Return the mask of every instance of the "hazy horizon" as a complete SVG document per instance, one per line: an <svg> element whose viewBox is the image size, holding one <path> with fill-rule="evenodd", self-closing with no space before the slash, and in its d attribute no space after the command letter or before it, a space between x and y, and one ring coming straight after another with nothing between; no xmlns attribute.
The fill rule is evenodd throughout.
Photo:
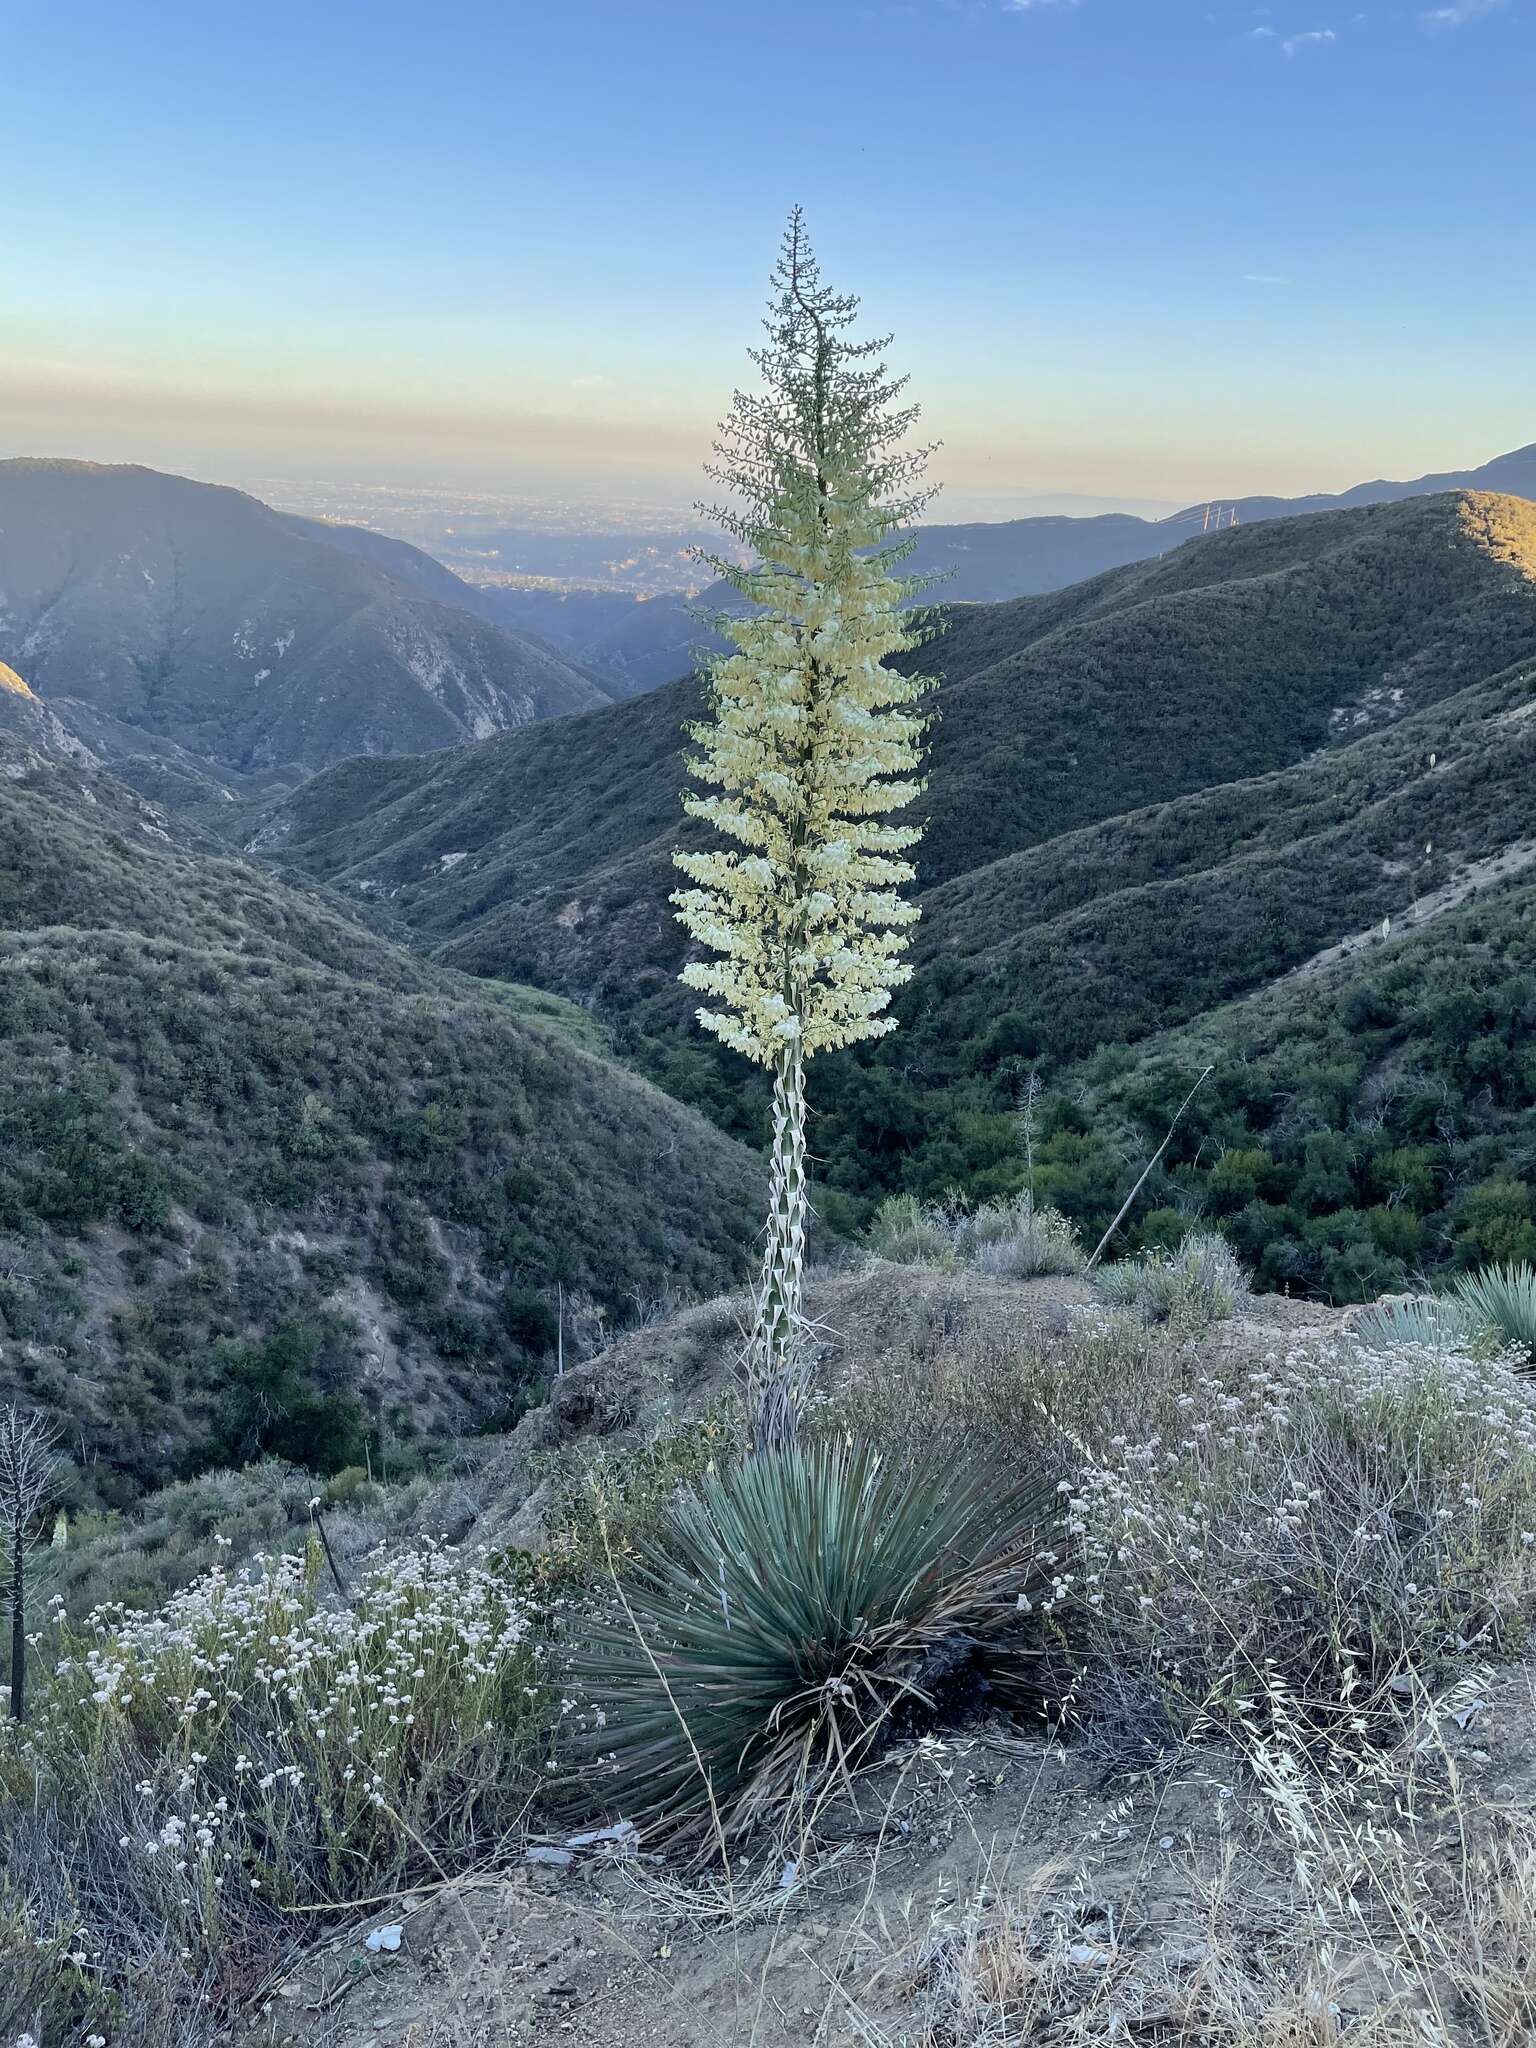
<svg viewBox="0 0 1536 2048"><path fill-rule="evenodd" d="M685 0L639 14L610 0L574 0L557 14L471 4L433 17L401 0L223 18L178 0L137 18L88 0L64 18L31 11L12 24L8 184L0 215L11 263L0 355L0 449L156 466L219 482L264 476L567 497L693 500L715 421L747 369L779 226L801 200L829 276L859 293L944 446L934 468L955 518L977 503L1178 506L1220 494L1297 494L1475 464L1536 436L1528 366L1493 341L1536 322L1532 226L1513 201L1524 172L1522 83L1536 67L1536 10L1525 0L1385 5L1365 17L1310 0L900 0L786 0L771 27Z"/></svg>

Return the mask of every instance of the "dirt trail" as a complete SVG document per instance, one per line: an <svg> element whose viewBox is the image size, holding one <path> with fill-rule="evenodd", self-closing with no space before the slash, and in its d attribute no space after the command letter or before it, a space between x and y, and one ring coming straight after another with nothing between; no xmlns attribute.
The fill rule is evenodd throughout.
<svg viewBox="0 0 1536 2048"><path fill-rule="evenodd" d="M1467 864L1454 878L1439 889L1418 897L1406 911L1395 914L1389 920L1343 938L1266 985L1262 993L1312 978L1336 962L1358 954L1383 941L1415 931L1467 900L1479 888L1511 878L1536 862L1536 841L1517 841L1491 855Z"/></svg>
<svg viewBox="0 0 1536 2048"><path fill-rule="evenodd" d="M263 2025L241 2048L509 2048L561 2039L614 2048L851 2048L881 2037L902 2040L923 1958L958 1922L975 1890L1061 1885L1069 1863L1105 1899L1121 1899L1155 1869L1151 1910L1159 1941L1175 1947L1198 1939L1199 1909L1186 1875L1191 1851L1215 1851L1231 1791L1207 1765L1112 1803L1098 1785L1102 1768L1000 1721L889 1761L869 1780L859 1808L835 1816L806 1882L779 1893L780 1862L760 1872L743 1860L734 1874L739 1899L761 1897L764 1905L737 1927L682 1871L645 1862L581 1862L565 1870L529 1869L389 1909L403 1930L398 1953L372 1957L364 1944L374 1920L350 1930L278 1992Z"/></svg>

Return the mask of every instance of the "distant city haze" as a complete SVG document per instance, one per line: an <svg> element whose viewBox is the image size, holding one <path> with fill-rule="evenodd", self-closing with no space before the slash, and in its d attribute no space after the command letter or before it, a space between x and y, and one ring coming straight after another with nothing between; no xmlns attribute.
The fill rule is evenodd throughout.
<svg viewBox="0 0 1536 2048"><path fill-rule="evenodd" d="M715 421L748 368L777 237L791 202L803 203L828 275L861 294L938 438L944 519L1165 508L1237 493L1296 494L1468 466L1536 435L1529 351L1509 339L1536 331L1536 234L1529 205L1529 83L1536 74L1536 6L1516 0L1353 10L1219 0L783 0L771 10L570 0L559 8L276 0L257 14L166 0L146 12L84 0L70 10L16 9L7 25L6 309L0 328L0 452L139 462L218 482L497 495L554 509L631 506L686 522Z"/></svg>
<svg viewBox="0 0 1536 2048"><path fill-rule="evenodd" d="M683 496L622 497L577 488L560 495L472 490L445 480L430 484L357 484L338 479L254 476L229 479L278 510L367 528L411 541L473 583L623 590L642 597L677 591L696 592L713 580L713 572L699 558L699 550L719 553L728 543ZM929 508L937 519L995 521L1044 515L1073 516L1116 511L1153 519L1179 508L1151 501L1095 500L1069 494L996 498L948 491Z"/></svg>

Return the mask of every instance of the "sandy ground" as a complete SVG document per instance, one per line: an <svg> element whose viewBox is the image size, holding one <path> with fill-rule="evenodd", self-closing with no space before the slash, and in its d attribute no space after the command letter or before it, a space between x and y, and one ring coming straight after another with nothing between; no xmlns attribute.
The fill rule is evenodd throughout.
<svg viewBox="0 0 1536 2048"><path fill-rule="evenodd" d="M408 1898L362 1917L275 1986L241 2048L508 2048L563 2039L604 2048L913 2048L920 2040L929 1967L980 1900L1032 1896L1058 1928L1087 1985L1111 1944L1133 1949L1148 1974L1159 1978L1198 1968L1212 1941L1255 1957L1288 1937L1296 1909L1287 1887L1290 1861L1235 1753L1220 1745L1193 1752L1175 1773L1105 1781L1102 1765L1026 1727L996 1720L888 1758L863 1784L859 1804L828 1816L821 1843L786 1893L781 1866L738 1861L727 1891L677 1865L578 1851L562 1869L519 1865ZM1481 1801L1528 1814L1536 1781L1532 1672L1505 1673L1451 1741L1455 1764ZM398 1953L370 1955L366 1935L390 1923L402 1928Z"/></svg>

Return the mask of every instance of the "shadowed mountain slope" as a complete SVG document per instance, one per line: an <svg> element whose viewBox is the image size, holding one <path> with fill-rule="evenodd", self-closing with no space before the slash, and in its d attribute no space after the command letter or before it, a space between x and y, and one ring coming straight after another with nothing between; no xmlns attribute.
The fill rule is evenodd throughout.
<svg viewBox="0 0 1536 2048"><path fill-rule="evenodd" d="M945 677L932 743L922 886L935 908L920 929L920 959L954 953L990 1003L1008 1004L1035 985L1033 931L1050 918L1154 885L1195 894L1235 860L1311 910L1287 941L1265 947L1257 974L1360 923L1359 905L1384 915L1521 827L1525 728L1499 723L1522 697L1519 676L1457 708L1459 697L1536 658L1536 505L1459 495L1235 530L1050 597L961 611L925 659ZM352 891L383 898L443 958L482 973L509 973L619 1007L654 998L680 1016L688 999L671 987L683 946L667 905L682 783L681 727L700 707L692 680L604 712L417 761L349 762L293 795L264 820L252 846ZM1373 829L1381 842L1364 896L1342 845L1365 846ZM1300 843L1310 841L1337 886L1315 888ZM1476 805L1454 795L1461 777L1502 793Z"/></svg>
<svg viewBox="0 0 1536 2048"><path fill-rule="evenodd" d="M214 777L283 783L352 754L422 751L605 702L605 693L556 654L442 600L447 593L311 534L243 493L132 467L18 459L0 464L0 654L63 724L106 760L187 758Z"/></svg>

